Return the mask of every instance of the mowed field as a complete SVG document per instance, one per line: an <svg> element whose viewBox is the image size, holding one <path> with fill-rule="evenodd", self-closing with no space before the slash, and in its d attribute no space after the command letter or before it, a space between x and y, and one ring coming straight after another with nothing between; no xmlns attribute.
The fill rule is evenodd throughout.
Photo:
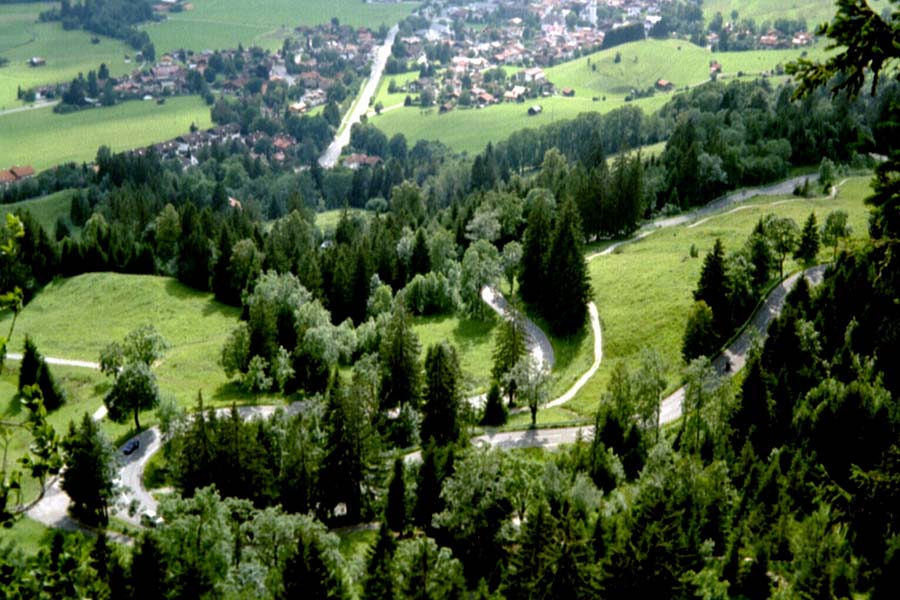
<svg viewBox="0 0 900 600"><path fill-rule="evenodd" d="M131 71L137 65L124 63L125 54L133 55L134 51L122 41L99 35L100 44L92 44L90 40L95 35L79 30L65 31L59 23L38 23L38 14L60 3L29 3L25 4L0 4L0 57L8 59L9 63L4 67L0 67L0 111L21 105L16 96L17 87L27 88L42 84L69 81L81 71L86 77L89 70L98 70L100 63L106 63L114 77ZM45 66L32 68L25 62L32 57L42 57L48 62Z"/></svg>
<svg viewBox="0 0 900 600"><path fill-rule="evenodd" d="M679 353L687 315L705 255L712 247L716 238L722 238L726 253L740 248L761 216L771 213L794 219L800 228L810 212L815 211L820 227L829 211L841 208L849 213L854 240L866 239L869 210L862 201L869 193L869 176L851 178L841 188L836 198L761 197L692 227L685 225L661 230L638 242L624 246L612 254L595 258L589 264L589 271L603 329L604 358L599 371L567 407L589 417L595 410L617 361L625 361L632 368L636 367L640 351L645 346L657 349L669 363L668 392L680 386L680 375L683 364ZM831 248L822 248L819 258L824 262L831 259ZM800 267L791 259L785 262L785 273ZM692 244L701 252L698 258L689 257Z"/></svg>
<svg viewBox="0 0 900 600"><path fill-rule="evenodd" d="M716 59L724 66L723 79L734 78L740 72L746 77L756 77L799 57L803 51L792 50L722 53L713 53L685 41L648 39L595 53L545 70L547 77L558 89L570 87L577 93L571 98L559 96L529 100L524 103L505 103L481 109L459 108L440 115L438 108L402 107L406 93L388 94L387 87L392 78L400 86L418 75L413 73L385 76L375 99L387 109L377 116L370 112L370 121L389 136L402 132L411 144L420 139L441 141L456 151L474 153L481 151L487 143L501 141L516 131L574 117L585 112L605 113L628 104L640 107L647 114L654 113L682 89L709 82L709 63ZM661 78L675 84L677 90L627 102L625 98L633 89L646 90ZM824 46L820 44L805 51L813 59L824 55ZM538 103L543 109L542 115L527 115L528 107ZM622 58L619 63L614 62L617 54Z"/></svg>
<svg viewBox="0 0 900 600"><path fill-rule="evenodd" d="M704 15L708 23L713 18L716 12L720 12L726 22L731 21L731 11L737 10L739 19L750 18L754 19L759 27L765 21L773 22L777 18L806 19L810 31L814 31L816 25L822 22L830 21L836 11L835 0L704 0L703 5ZM879 10L876 2L875 9Z"/></svg>
<svg viewBox="0 0 900 600"><path fill-rule="evenodd" d="M188 132L192 122L201 128L209 127L211 123L209 107L198 96L169 98L162 106L150 101L128 101L112 107L91 109L63 115L55 114L48 108L10 114L0 116L0 166L31 164L38 171L68 161L93 161L100 146L106 145L116 152L145 146L170 139Z"/></svg>
<svg viewBox="0 0 900 600"><path fill-rule="evenodd" d="M11 345L12 351L20 351L25 334L31 335L44 356L97 362L102 348L110 342L121 340L128 332L144 324L153 324L171 346L156 369L162 394L173 394L183 406L192 406L201 388L208 404L227 404L248 399L227 382L224 372L217 363L223 343L238 321L239 309L221 304L210 294L195 291L170 278L106 273L91 273L68 279L60 279L47 286L30 302L19 316ZM9 320L8 315L0 320L0 328L8 327Z"/></svg>
<svg viewBox="0 0 900 600"><path fill-rule="evenodd" d="M392 26L410 14L418 6L418 2L380 3L368 3L358 0L267 0L263 3L244 0L192 0L193 10L170 14L166 22L145 25L159 53L184 48L197 50L235 48L240 42L245 46L256 45L272 49L280 47L284 38L298 25L316 25L329 22L335 16L343 23L377 29L382 24Z"/></svg>

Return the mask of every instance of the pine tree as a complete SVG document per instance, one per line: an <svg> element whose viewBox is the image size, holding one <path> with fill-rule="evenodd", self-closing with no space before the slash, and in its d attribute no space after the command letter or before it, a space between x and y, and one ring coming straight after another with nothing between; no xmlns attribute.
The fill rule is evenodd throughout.
<svg viewBox="0 0 900 600"><path fill-rule="evenodd" d="M222 228L218 245L218 255L213 272L212 287L217 299L223 303L236 306L240 304L240 290L234 287L230 266L234 244L230 230L228 226Z"/></svg>
<svg viewBox="0 0 900 600"><path fill-rule="evenodd" d="M416 491L416 498L414 510L414 523L427 531L432 530L432 515L443 510L444 502L440 499L441 488L444 480L453 470L454 455L453 446L440 448L432 444L428 444L423 447L422 454L422 463L419 469Z"/></svg>
<svg viewBox="0 0 900 600"><path fill-rule="evenodd" d="M366 575L363 583L362 600L390 600L394 598L394 584L392 567L396 545L393 535L387 525L383 524L379 529L375 544L370 551L367 563Z"/></svg>
<svg viewBox="0 0 900 600"><path fill-rule="evenodd" d="M769 282L771 275L772 265L774 260L771 247L764 234L755 232L751 235L750 242L750 254L752 266L752 284L755 291L761 292Z"/></svg>
<svg viewBox="0 0 900 600"><path fill-rule="evenodd" d="M531 208L528 217L528 222L523 239L523 252L521 266L519 287L521 296L527 303L539 306L543 304L543 299L547 283L545 266L547 249L550 245L552 234L552 218L551 209L544 197L538 197Z"/></svg>
<svg viewBox="0 0 900 600"><path fill-rule="evenodd" d="M700 301L695 303L688 316L682 347L682 355L686 363L690 363L694 359L700 356L712 356L719 347L719 336L714 323L713 314L706 302Z"/></svg>
<svg viewBox="0 0 900 600"><path fill-rule="evenodd" d="M387 505L385 513L385 521L388 528L392 531L397 532L402 534L406 528L407 515L406 496L406 489L404 475L404 459L402 457L395 459L393 476L388 489Z"/></svg>
<svg viewBox="0 0 900 600"><path fill-rule="evenodd" d="M587 318L588 306L591 290L582 245L583 240L578 214L573 202L569 200L564 203L559 215L547 259L545 289L552 291L552 296L548 294L542 307L542 313L550 322L553 332L559 336L573 335L582 329Z"/></svg>
<svg viewBox="0 0 900 600"><path fill-rule="evenodd" d="M807 219L801 232L799 244L794 253L794 258L806 266L812 265L815 261L819 251L820 243L819 232L814 211L812 212Z"/></svg>
<svg viewBox="0 0 900 600"><path fill-rule="evenodd" d="M712 311L714 322L719 335L724 335L729 331L730 317L730 307L728 299L728 281L726 273L724 250L721 240L717 238L711 252L706 255L697 287L693 295L695 301L704 302Z"/></svg>
<svg viewBox="0 0 900 600"><path fill-rule="evenodd" d="M433 441L440 446L455 443L459 438L461 433L460 414L460 370L458 356L455 349L448 342L441 342L430 347L426 355L425 366L426 389L421 430L421 438L423 442Z"/></svg>

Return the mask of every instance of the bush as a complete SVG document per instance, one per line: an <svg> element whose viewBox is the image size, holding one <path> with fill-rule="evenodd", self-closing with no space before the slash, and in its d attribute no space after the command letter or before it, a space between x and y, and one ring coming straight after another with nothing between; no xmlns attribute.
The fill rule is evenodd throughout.
<svg viewBox="0 0 900 600"><path fill-rule="evenodd" d="M412 314L421 316L454 312L459 304L459 294L445 275L429 271L427 275L416 275L410 283L401 291L406 306Z"/></svg>

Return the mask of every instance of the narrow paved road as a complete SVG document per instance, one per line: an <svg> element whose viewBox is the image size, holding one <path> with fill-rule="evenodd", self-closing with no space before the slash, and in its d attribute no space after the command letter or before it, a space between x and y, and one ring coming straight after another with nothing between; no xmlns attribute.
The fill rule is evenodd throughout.
<svg viewBox="0 0 900 600"><path fill-rule="evenodd" d="M801 276L805 276L812 286L821 283L826 269L826 265L820 265L790 276L772 291L754 315L748 327L734 340L730 346L712 362L719 374L732 374L738 372L745 366L749 350L755 337L765 339L767 330L771 322L781 314L788 294L794 287ZM660 411L660 424L668 424L682 417L686 387L682 387L663 400Z"/></svg>
<svg viewBox="0 0 900 600"><path fill-rule="evenodd" d="M521 315L527 331L529 351L538 361L546 364L551 370L556 362L551 342L544 332L532 321L525 315ZM500 316L505 317L506 312L509 308L509 303L498 290L486 285L482 290L482 300Z"/></svg>
<svg viewBox="0 0 900 600"><path fill-rule="evenodd" d="M335 166L343 149L349 143L352 126L360 121L361 117L366 114L369 109L369 102L376 92L387 61L390 56L392 47L398 31L398 26L394 25L390 30L384 44L377 49L372 65L370 76L360 95L343 120L339 130L332 142L319 160L319 164L324 168L330 168Z"/></svg>
<svg viewBox="0 0 900 600"><path fill-rule="evenodd" d="M9 109L0 110L0 117L12 114L46 108L56 106L59 102L57 99L52 101L40 101L26 106L22 106Z"/></svg>
<svg viewBox="0 0 900 600"><path fill-rule="evenodd" d="M586 261L591 261L599 257L611 254L618 248L641 240L658 230L688 223L717 213L731 206L759 196L783 195L792 193L796 186L808 179L811 183L818 180L818 174L810 174L791 178L766 186L735 191L690 212L670 217L663 217L650 222L643 225L633 237L615 242L601 251L590 254L586 257Z"/></svg>
<svg viewBox="0 0 900 600"><path fill-rule="evenodd" d="M77 360L48 357L43 357L48 364L62 366L67 366L97 370L100 370L100 365L94 362ZM15 361L21 361L23 357L22 354L16 353L7 353L7 359Z"/></svg>

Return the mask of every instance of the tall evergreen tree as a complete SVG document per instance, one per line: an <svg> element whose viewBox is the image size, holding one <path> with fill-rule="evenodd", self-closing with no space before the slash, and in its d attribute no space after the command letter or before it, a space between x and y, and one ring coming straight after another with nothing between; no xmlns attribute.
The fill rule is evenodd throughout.
<svg viewBox="0 0 900 600"><path fill-rule="evenodd" d="M297 551L286 563L283 572L283 592L281 596L284 600L299 598L334 599L346 598L347 596L339 576L333 572L332 567L327 564L321 542L315 534L311 533L301 532L298 538Z"/></svg>
<svg viewBox="0 0 900 600"><path fill-rule="evenodd" d="M799 244L794 252L794 258L806 266L812 265L815 261L819 251L820 243L819 231L816 220L815 213L811 212L804 225L801 231Z"/></svg>
<svg viewBox="0 0 900 600"><path fill-rule="evenodd" d="M588 278L587 268L583 254L583 238L578 214L573 202L569 199L562 206L556 225L547 259L545 289L552 291L552 296L546 294L542 308L543 315L550 323L554 333L560 336L568 336L579 332L586 322L591 289Z"/></svg>
<svg viewBox="0 0 900 600"><path fill-rule="evenodd" d="M167 597L168 587L166 583L166 569L165 558L159 540L152 532L145 532L136 543L133 553L128 581L130 590L133 598L140 598L148 600L161 600Z"/></svg>
<svg viewBox="0 0 900 600"><path fill-rule="evenodd" d="M552 215L550 206L543 197L538 197L531 208L528 217L528 221L523 240L523 251L520 276L520 293L526 302L539 306L543 304L543 299L547 284L545 267L547 250L550 246L552 235Z"/></svg>
<svg viewBox="0 0 900 600"><path fill-rule="evenodd" d="M728 333L730 322L730 308L728 300L728 283L723 245L721 239L717 238L711 251L705 257L699 281L693 295L695 301L704 302L712 310L715 326L720 336Z"/></svg>
<svg viewBox="0 0 900 600"><path fill-rule="evenodd" d="M66 466L62 476L62 488L69 496L71 500L70 510L73 516L91 525L104 526L108 523L109 506L113 499L113 481L116 468L115 454L111 444L89 415L85 413L79 426L70 421L68 434L63 443Z"/></svg>
<svg viewBox="0 0 900 600"><path fill-rule="evenodd" d="M388 528L392 531L397 532L402 534L406 528L407 513L406 496L406 487L404 475L404 459L400 457L395 460L393 474L388 491L387 504L385 512L385 521Z"/></svg>
<svg viewBox="0 0 900 600"><path fill-rule="evenodd" d="M406 308L398 305L394 310L380 348L381 377L380 375L381 409L388 410L406 404L417 408L421 391L421 377L419 361L420 348L418 338L412 330Z"/></svg>
<svg viewBox="0 0 900 600"><path fill-rule="evenodd" d="M487 426L499 426L506 423L508 416L508 409L502 398L501 391L498 383L493 381L486 396L484 411L481 424Z"/></svg>
<svg viewBox="0 0 900 600"><path fill-rule="evenodd" d="M410 269L409 276L413 277L418 274L424 275L431 271L431 267L428 244L425 235L424 229L420 228L416 233L410 261Z"/></svg>
<svg viewBox="0 0 900 600"><path fill-rule="evenodd" d="M392 569L396 543L389 527L383 523L379 528L376 540L369 553L361 599L366 600L389 600L394 598L394 581Z"/></svg>
<svg viewBox="0 0 900 600"><path fill-rule="evenodd" d="M43 358L40 354L32 338L26 334L24 343L23 356L20 365L18 383L18 390L20 394L25 387L33 385L37 383L39 372Z"/></svg>
<svg viewBox="0 0 900 600"><path fill-rule="evenodd" d="M492 379L497 382L504 382L504 376L511 371L516 364L527 352L527 332L522 314L513 307L505 311L504 318L498 329L493 356ZM515 394L515 385L508 385L506 391L510 401L513 401ZM515 382L506 378L506 382Z"/></svg>
<svg viewBox="0 0 900 600"><path fill-rule="evenodd" d="M446 342L442 342L429 347L425 362L425 371L426 387L421 430L421 438L425 443L432 441L441 446L457 442L461 433L460 414L460 381L461 375L458 356L453 346Z"/></svg>

